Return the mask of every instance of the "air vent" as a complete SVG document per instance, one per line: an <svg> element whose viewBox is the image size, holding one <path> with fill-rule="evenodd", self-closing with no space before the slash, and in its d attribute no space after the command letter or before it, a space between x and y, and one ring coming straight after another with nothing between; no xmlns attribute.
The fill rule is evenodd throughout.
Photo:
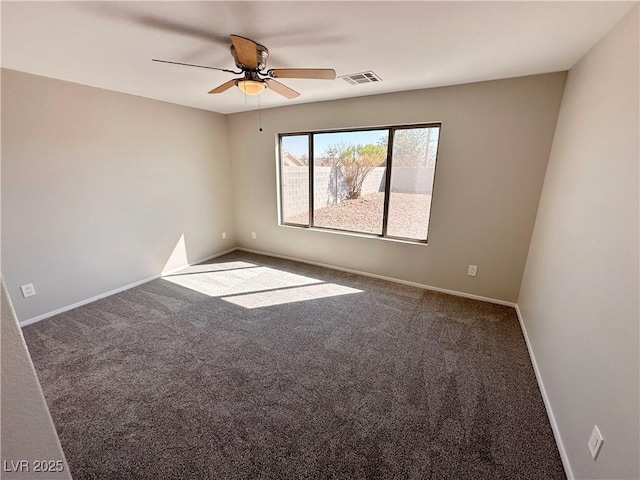
<svg viewBox="0 0 640 480"><path fill-rule="evenodd" d="M381 80L373 71L364 72L358 73L343 76L339 77L343 79L347 82L354 85L381 82Z"/></svg>

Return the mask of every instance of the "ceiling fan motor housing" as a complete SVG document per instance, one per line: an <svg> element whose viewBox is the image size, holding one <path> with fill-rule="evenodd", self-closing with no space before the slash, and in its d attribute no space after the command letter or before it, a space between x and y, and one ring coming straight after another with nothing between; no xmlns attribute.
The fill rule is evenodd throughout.
<svg viewBox="0 0 640 480"><path fill-rule="evenodd" d="M257 70L261 70L265 68L269 53L268 49L264 46L256 43L256 48L257 62L258 66ZM234 60L237 67L243 70L247 69L252 70L251 68L243 64L238 58L235 47L231 45L230 49Z"/></svg>

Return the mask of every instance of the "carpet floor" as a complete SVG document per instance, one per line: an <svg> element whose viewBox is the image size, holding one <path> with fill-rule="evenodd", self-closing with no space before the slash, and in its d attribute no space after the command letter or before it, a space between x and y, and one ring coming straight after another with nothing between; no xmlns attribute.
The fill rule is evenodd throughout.
<svg viewBox="0 0 640 480"><path fill-rule="evenodd" d="M24 333L74 479L557 479L566 478L514 309L294 262L238 251L26 327Z"/></svg>

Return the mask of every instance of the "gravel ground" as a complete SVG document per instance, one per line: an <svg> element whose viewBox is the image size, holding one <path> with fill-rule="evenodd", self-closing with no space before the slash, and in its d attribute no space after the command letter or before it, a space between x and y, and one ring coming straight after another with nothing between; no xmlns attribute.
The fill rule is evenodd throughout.
<svg viewBox="0 0 640 480"><path fill-rule="evenodd" d="M346 200L336 205L327 206L315 211L314 216L314 226L356 231L381 235L384 197L382 191L365 195L358 199L352 200ZM425 240L429 218L431 196L422 194L412 194L392 193L390 201L390 209L387 235L394 236L412 238ZM298 214L284 220L293 223L303 223L307 221L307 214Z"/></svg>

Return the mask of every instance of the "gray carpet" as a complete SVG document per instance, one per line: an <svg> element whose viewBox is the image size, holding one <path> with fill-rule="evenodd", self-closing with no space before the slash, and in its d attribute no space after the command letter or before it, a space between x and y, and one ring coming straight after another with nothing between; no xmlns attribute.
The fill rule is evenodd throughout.
<svg viewBox="0 0 640 480"><path fill-rule="evenodd" d="M26 327L24 333L74 478L87 479L554 479L565 476L514 309L350 274L243 252L234 253Z"/></svg>

